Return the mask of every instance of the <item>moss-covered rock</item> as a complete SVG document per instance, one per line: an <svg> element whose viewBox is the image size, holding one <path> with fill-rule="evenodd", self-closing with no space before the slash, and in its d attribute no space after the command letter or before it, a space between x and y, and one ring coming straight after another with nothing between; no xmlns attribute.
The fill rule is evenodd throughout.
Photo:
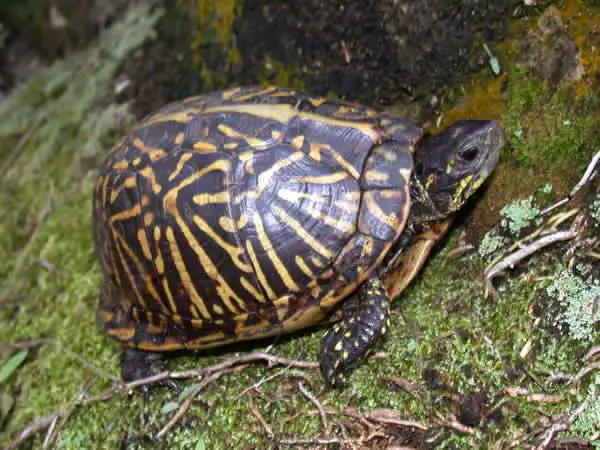
<svg viewBox="0 0 600 450"><path fill-rule="evenodd" d="M467 209L406 292L393 303L392 327L382 348L386 355L361 364L344 390L323 392L319 372L255 364L210 384L175 427L162 440L150 440L184 401L180 395L165 389L154 390L146 406L138 393L117 395L105 401L75 408L67 421L61 425L57 448L214 448L275 447L280 437L311 437L324 433L314 406L297 388L300 379L327 409L339 411L347 407L360 411L389 408L402 418L431 424L440 418L454 417L473 431L471 435L446 427L433 427L427 432L403 428L383 428L404 445L446 448L505 448L531 431L527 425L573 409L588 395L591 405L574 423L570 433L590 440L597 432L597 379L590 377L575 386L544 384L550 373L576 373L589 346L599 342L590 307L590 290L596 289L599 262L592 256L577 253L573 264L563 258L569 243L542 250L497 281L498 300L485 299L482 277L484 267L533 227L541 210L578 180L595 149L598 125L596 76L599 66L589 46L599 44L597 33L583 34L597 25L585 21L597 16L598 7L576 0L554 2L567 27L566 33L580 47L584 76L558 85L542 80L515 62L520 39L542 11L531 10L531 20L513 22L506 42L490 49L500 57L501 77L486 69L447 93L444 114L431 130L464 116L497 118L506 127L509 144L490 183ZM31 421L72 404L85 388L89 397L111 386L119 376L119 348L93 323L100 277L91 240L91 194L97 162L131 123L131 111L123 99L143 97L147 103L135 113L154 108L152 101L174 98L235 81L237 72L214 74L212 63L223 57L233 69L240 61L232 50L235 36L226 32L241 16L235 2L178 2L178 11L150 9L143 4L133 9L88 48L34 75L0 106L0 366L29 344L27 357L0 386L0 412L11 410L1 421L1 440L6 443ZM209 75L176 69L156 75L156 99L152 100L153 63L162 49L184 38L186 26L174 19L192 3L193 22L213 30L193 41ZM315 359L324 326L281 338L271 351L292 359ZM173 370L208 366L236 353L243 354L273 343L269 341L233 346L196 356L185 354L170 361ZM299 83L293 66L274 58L264 76L285 84ZM511 387L561 396L557 403L538 403L506 393ZM332 416L334 438L358 433L341 415ZM248 394L276 436L269 438L248 405ZM412 382L416 396L388 382L395 376ZM478 250L457 255L450 250L465 244L463 230ZM529 212L504 206L533 195ZM129 76L134 86L125 94L115 94L115 85ZM32 437L22 448L41 447L45 430ZM590 200L591 223L599 217L595 193ZM153 36L161 36L170 23L172 33L157 48ZM145 88L130 76L137 67ZM193 387L198 380L182 380L183 389ZM375 437L369 445L386 445ZM589 15L576 15L586 6ZM502 227L503 209L508 223Z"/></svg>

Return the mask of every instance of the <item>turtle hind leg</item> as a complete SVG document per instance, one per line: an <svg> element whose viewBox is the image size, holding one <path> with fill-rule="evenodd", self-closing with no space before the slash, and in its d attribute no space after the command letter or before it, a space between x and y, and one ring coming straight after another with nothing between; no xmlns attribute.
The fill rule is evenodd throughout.
<svg viewBox="0 0 600 450"><path fill-rule="evenodd" d="M121 357L121 372L123 380L127 383L151 377L167 370L167 365L163 354L138 350L133 348L124 348ZM178 385L174 380L167 378L151 384L142 384L139 388L144 394L145 400L147 401L151 385L157 385L166 386L177 392L181 391Z"/></svg>
<svg viewBox="0 0 600 450"><path fill-rule="evenodd" d="M383 284L377 277L367 281L362 285L358 293L358 306L348 315L344 314L344 319L329 330L321 341L320 358L320 367L327 386L338 388L343 387L346 378L360 360L364 358L375 346L380 338L384 336L389 326L389 302Z"/></svg>

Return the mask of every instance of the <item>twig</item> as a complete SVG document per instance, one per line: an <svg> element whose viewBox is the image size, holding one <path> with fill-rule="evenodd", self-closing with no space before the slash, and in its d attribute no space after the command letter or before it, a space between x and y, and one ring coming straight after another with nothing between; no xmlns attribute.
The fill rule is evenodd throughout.
<svg viewBox="0 0 600 450"><path fill-rule="evenodd" d="M35 339L20 341L8 344L15 349L27 349L44 345L45 344L53 342L53 338L37 338Z"/></svg>
<svg viewBox="0 0 600 450"><path fill-rule="evenodd" d="M553 395L541 393L532 393L526 389L518 387L508 387L504 390L510 397L524 396L528 402L545 403L552 403L554 404L562 402L565 399L559 395Z"/></svg>
<svg viewBox="0 0 600 450"><path fill-rule="evenodd" d="M170 378L178 379L206 377L234 366L244 365L251 362L260 361L266 361L270 366L275 365L290 365L295 367L319 369L319 362L294 360L276 356L263 352L256 352L241 356L232 357L212 366L198 369L194 369L176 372L165 371L150 377L136 380L128 383L124 383L120 381L116 382L112 387L98 394L91 397L81 399L75 406L86 406L101 401L107 400L118 394L124 393L141 386L150 385ZM36 433L47 428L54 421L55 417L62 417L69 410L62 408L42 418L37 419L25 427L18 435L9 448L15 447Z"/></svg>
<svg viewBox="0 0 600 450"><path fill-rule="evenodd" d="M287 371L292 366L288 365L281 370L267 377L264 377L260 380L254 384L245 389L236 396L235 399L237 399L248 392L252 390L256 389L260 387L269 381L279 376L280 376Z"/></svg>
<svg viewBox="0 0 600 450"><path fill-rule="evenodd" d="M563 414L559 420L552 424L552 426L545 431L538 449L543 450L547 448L552 440L556 433L568 430L573 422L575 422L580 415L586 410L590 399L588 396L571 414Z"/></svg>
<svg viewBox="0 0 600 450"><path fill-rule="evenodd" d="M598 347L594 347L589 350L584 357L585 360L591 360L595 359L596 355L600 356L600 346L596 346Z"/></svg>
<svg viewBox="0 0 600 450"><path fill-rule="evenodd" d="M12 449L17 447L24 442L29 438L34 435L41 431L46 429L67 411L67 409L60 409L51 414L41 418L35 420L23 429L12 442L8 445L7 449Z"/></svg>
<svg viewBox="0 0 600 450"><path fill-rule="evenodd" d="M47 431L46 436L44 440L42 445L42 449L46 449L50 443L53 436L54 430L59 417L58 416L54 418Z"/></svg>
<svg viewBox="0 0 600 450"><path fill-rule="evenodd" d="M213 373L200 381L198 385L185 399L176 413L172 417L155 436L155 439L160 439L178 423L189 408L192 402L199 393L210 384L218 379L223 375L237 371L247 367L247 365L227 368Z"/></svg>
<svg viewBox="0 0 600 450"><path fill-rule="evenodd" d="M574 375L570 374L565 374L561 373L550 376L546 382L546 384L552 383L558 381L567 381L568 385L573 385L578 383L586 376L590 373L600 368L600 362L596 362L588 365L582 368L578 373Z"/></svg>
<svg viewBox="0 0 600 450"><path fill-rule="evenodd" d="M4 176L6 172L7 172L18 156L21 151L29 140L40 124L43 116L40 112L36 117L33 122L24 135L20 139L17 144L11 152L4 161L4 163L0 169L0 181Z"/></svg>
<svg viewBox="0 0 600 450"><path fill-rule="evenodd" d="M461 433L471 435L475 435L475 429L459 422L455 417L451 416L450 420L438 420L436 425L446 428L452 429Z"/></svg>
<svg viewBox="0 0 600 450"><path fill-rule="evenodd" d="M419 429L423 431L428 431L429 427L419 422L415 421L399 419L395 411L389 409L383 408L375 409L365 412L364 415L366 418L375 422L383 423L405 428L414 428Z"/></svg>
<svg viewBox="0 0 600 450"><path fill-rule="evenodd" d="M474 245L470 244L466 244L468 245L461 246L453 249L448 252L443 261L444 264L451 260L452 259L470 251L474 249Z"/></svg>
<svg viewBox="0 0 600 450"><path fill-rule="evenodd" d="M419 391L419 386L415 383L410 382L402 378L398 377L386 377L381 379L381 381L390 383L402 389L408 393L417 400L422 400L422 398L418 391Z"/></svg>
<svg viewBox="0 0 600 450"><path fill-rule="evenodd" d="M60 432L80 401L82 400L86 393L93 384L93 380L87 380L83 385L77 398L71 407L67 408L64 413L60 417L60 424L55 429L56 420L54 421L49 429L43 444L43 449L45 449L52 445L55 440L60 436ZM59 420L59 417L55 418Z"/></svg>
<svg viewBox="0 0 600 450"><path fill-rule="evenodd" d="M266 421L258 409L255 408L253 404L252 395L249 393L247 393L248 403L248 407L250 411L255 417L261 425L265 431L268 436L272 436L274 434L270 425Z"/></svg>
<svg viewBox="0 0 600 450"><path fill-rule="evenodd" d="M509 255L492 267L487 270L485 274L485 278L487 283L491 284L491 280L502 273L507 269L512 268L524 259L538 251L542 248L557 242L569 240L575 238L578 233L574 231L558 231L540 238L532 243Z"/></svg>
<svg viewBox="0 0 600 450"><path fill-rule="evenodd" d="M66 275L67 273L58 267L56 264L52 263L45 258L40 257L36 261L37 263L49 272L52 273L62 276Z"/></svg>
<svg viewBox="0 0 600 450"><path fill-rule="evenodd" d="M322 438L314 437L316 438L293 439L282 439L277 441L282 444L293 445L312 445L316 444L321 445L336 444L343 445L362 444L368 442L376 437L388 438L388 436L378 433L374 433L365 438L346 439L330 438Z"/></svg>
<svg viewBox="0 0 600 450"><path fill-rule="evenodd" d="M54 341L55 345L56 345L70 358L76 361L83 366L87 368L96 374L106 379L108 379L114 382L120 382L120 379L114 376L93 364L71 350L67 347L63 345L56 341Z"/></svg>
<svg viewBox="0 0 600 450"><path fill-rule="evenodd" d="M586 170L584 174L577 184L576 184L568 195L568 196L541 211L540 215L544 215L571 200L578 191L594 176L596 172L595 170L596 166L600 160L600 153L599 151L592 159Z"/></svg>
<svg viewBox="0 0 600 450"><path fill-rule="evenodd" d="M298 385L299 389L305 397L313 403L317 408L319 412L323 426L325 430L326 435L329 435L331 431L330 428L325 411L324 411L323 407L316 397L311 394L304 386L302 382L299 382Z"/></svg>

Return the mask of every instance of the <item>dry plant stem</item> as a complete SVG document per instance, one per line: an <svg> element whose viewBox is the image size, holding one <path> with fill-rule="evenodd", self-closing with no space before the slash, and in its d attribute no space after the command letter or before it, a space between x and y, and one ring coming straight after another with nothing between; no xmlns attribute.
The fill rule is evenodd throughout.
<svg viewBox="0 0 600 450"><path fill-rule="evenodd" d="M408 393L417 400L422 400L422 398L418 391L419 391L419 386L415 383L410 382L402 378L398 377L387 377L380 380L391 383L396 386L402 389Z"/></svg>
<svg viewBox="0 0 600 450"><path fill-rule="evenodd" d="M378 433L373 433L373 434L365 438L348 439L326 438L319 438L297 439L282 439L277 442L289 445L308 445L315 444L319 445L336 444L343 445L362 444L368 442L376 437L389 437Z"/></svg>
<svg viewBox="0 0 600 450"><path fill-rule="evenodd" d="M545 236L509 255L488 270L485 275L487 281L504 272L507 269L512 268L524 259L538 251L542 248L557 242L569 240L576 237L577 233L573 231L559 231Z"/></svg>
<svg viewBox="0 0 600 450"><path fill-rule="evenodd" d="M403 428L415 428L424 431L428 431L430 428L416 421L395 419L391 418L379 417L371 417L367 416L369 419L379 423L384 424L392 425Z"/></svg>
<svg viewBox="0 0 600 450"><path fill-rule="evenodd" d="M110 388L94 396L82 399L76 402L72 407L86 406L101 401L107 400L117 395L141 386L148 385L171 378L178 379L206 377L237 365L242 365L257 361L266 361L270 366L277 365L289 365L293 367L319 369L319 362L294 360L280 357L263 352L256 352L247 355L228 358L220 363L204 368L175 372L166 371L153 376L141 379L128 383L117 382ZM70 408L61 408L46 416L35 420L22 430L8 448L13 448L37 433L48 428L57 417L62 417L66 414L70 414Z"/></svg>
<svg viewBox="0 0 600 450"><path fill-rule="evenodd" d="M317 408L319 412L323 426L325 430L326 435L329 435L331 431L327 418L327 416L321 404L316 397L311 394L304 386L302 382L299 382L298 385L299 389L305 397L313 403Z"/></svg>
<svg viewBox="0 0 600 450"><path fill-rule="evenodd" d="M578 373L574 375L561 373L550 376L546 382L547 384L559 381L567 381L567 383L571 385L579 383L583 378L592 372L600 368L600 362L596 362L588 365L581 369Z"/></svg>
<svg viewBox="0 0 600 450"><path fill-rule="evenodd" d="M510 397L524 396L527 401L537 403L552 403L554 404L559 403L564 400L563 396L546 394L542 393L532 393L528 390L523 388L517 387L506 387L505 391Z"/></svg>
<svg viewBox="0 0 600 450"><path fill-rule="evenodd" d="M44 417L40 418L36 420L31 423L21 431L18 436L5 448L12 449L17 447L28 439L36 434L41 431L46 429L54 423L61 416L66 413L67 409L60 409L53 413Z"/></svg>
<svg viewBox="0 0 600 450"><path fill-rule="evenodd" d="M472 244L468 244L460 247L458 247L448 252L443 261L445 263L446 263L452 259L470 251L474 249L475 248Z"/></svg>
<svg viewBox="0 0 600 450"><path fill-rule="evenodd" d="M288 364L288 366L277 372L267 377L264 377L256 383L240 392L235 398L236 399L240 397L250 391L258 388L275 378L282 375L283 374L288 370L289 370L290 366Z"/></svg>
<svg viewBox="0 0 600 450"><path fill-rule="evenodd" d="M255 408L253 404L252 396L249 392L246 395L248 399L248 408L262 426L268 436L272 436L274 434L270 425L266 421L258 409Z"/></svg>
<svg viewBox="0 0 600 450"><path fill-rule="evenodd" d="M192 402L200 392L210 384L226 374L241 370L247 367L247 365L242 365L240 366L227 368L213 373L200 381L199 385L187 396L176 413L172 417L155 436L155 439L160 439L178 423L189 408Z"/></svg>
<svg viewBox="0 0 600 450"><path fill-rule="evenodd" d="M576 184L567 197L554 204L543 210L540 214L544 215L571 200L576 193L590 180L591 180L596 173L595 169L597 165L600 160L600 153L598 151L592 159L586 170L584 174L577 184Z"/></svg>
<svg viewBox="0 0 600 450"><path fill-rule="evenodd" d="M35 339L20 341L8 344L15 349L27 349L36 347L41 346L45 344L53 342L52 338L39 338Z"/></svg>
<svg viewBox="0 0 600 450"><path fill-rule="evenodd" d="M565 414L549 428L543 433L541 444L536 448L540 450L545 450L549 445L556 433L568 430L573 422L575 422L580 415L586 410L589 402L589 396L570 414Z"/></svg>
<svg viewBox="0 0 600 450"><path fill-rule="evenodd" d="M41 122L42 118L42 114L38 114L33 123L22 137L14 148L9 155L5 158L4 163L0 169L0 180L1 180L14 162L23 148L37 129Z"/></svg>
<svg viewBox="0 0 600 450"><path fill-rule="evenodd" d="M459 432L463 434L474 435L475 433L475 429L459 422L454 415L450 414L450 421L443 418L439 417L439 413L437 422L436 420L436 425L446 428L452 429Z"/></svg>
<svg viewBox="0 0 600 450"><path fill-rule="evenodd" d="M587 353L584 358L586 360L591 360L595 359L596 355L600 356L600 346L598 346L590 349Z"/></svg>
<svg viewBox="0 0 600 450"><path fill-rule="evenodd" d="M55 345L61 349L68 357L76 361L80 364L93 372L97 375L101 377L118 383L120 379L112 375L93 364L63 345L56 341L54 341Z"/></svg>
<svg viewBox="0 0 600 450"><path fill-rule="evenodd" d="M76 400L72 406L66 409L65 413L61 415L59 424L57 428L54 427L59 417L53 422L48 431L42 448L45 449L52 445L59 437L62 429L69 418L75 409L78 402L82 400L86 393L91 387L93 383L93 380L87 380L82 387L78 396Z"/></svg>

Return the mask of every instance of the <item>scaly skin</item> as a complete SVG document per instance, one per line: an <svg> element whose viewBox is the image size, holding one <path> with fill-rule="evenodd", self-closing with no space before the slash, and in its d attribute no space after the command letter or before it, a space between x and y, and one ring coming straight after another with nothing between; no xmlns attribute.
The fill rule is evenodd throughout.
<svg viewBox="0 0 600 450"><path fill-rule="evenodd" d="M375 347L378 342L386 333L390 325L389 316L390 318L389 302L382 282L377 278L373 278L366 281L361 287L357 296L358 304L354 313L345 316L343 320L328 331L321 341L320 360L321 370L327 385L336 388L341 388L345 383L346 375L350 373L358 361L362 360Z"/></svg>

